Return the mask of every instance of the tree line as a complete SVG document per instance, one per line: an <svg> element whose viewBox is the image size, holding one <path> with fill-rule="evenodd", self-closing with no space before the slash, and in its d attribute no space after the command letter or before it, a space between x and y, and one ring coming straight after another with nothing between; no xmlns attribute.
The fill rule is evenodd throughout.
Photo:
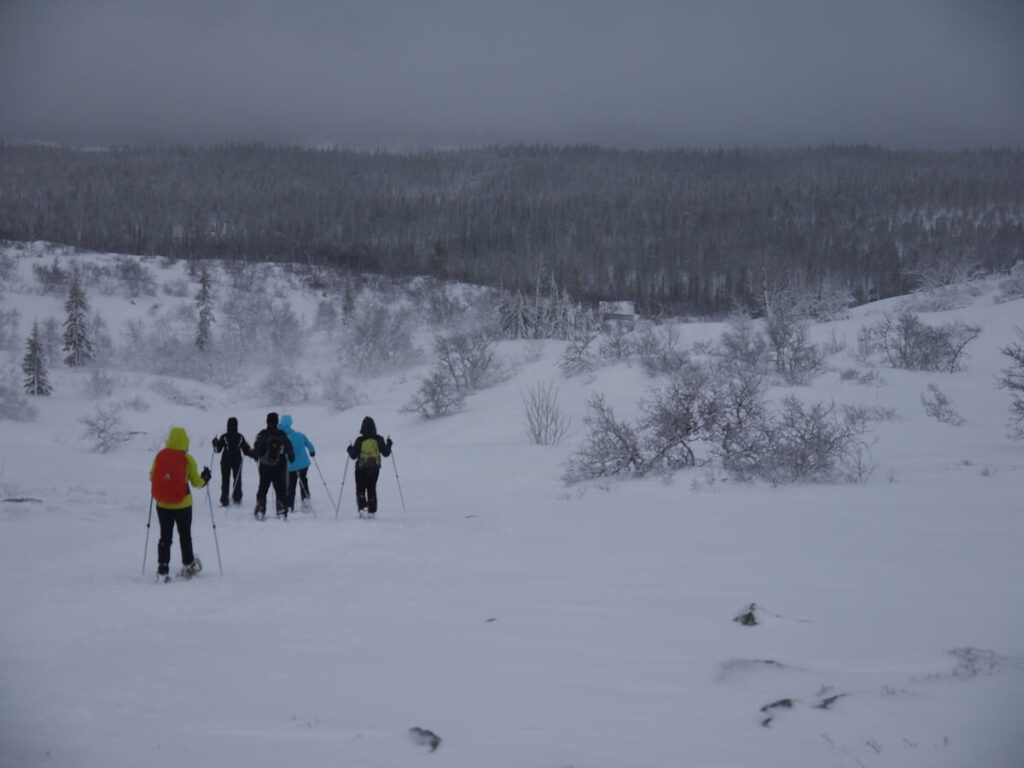
<svg viewBox="0 0 1024 768"><path fill-rule="evenodd" d="M0 144L0 239L51 241L92 250L183 258L299 262L396 275L417 274L521 290L549 281L579 301L632 300L643 314L713 316L741 307L763 310L765 282L785 275L807 293L845 291L856 303L902 294L920 286L924 274L962 274L964 269L1005 272L1024 255L1024 151L912 152L861 146L832 146L794 150L767 149L623 151L589 146L503 146L403 154L250 145L126 147L95 151L49 146Z"/></svg>

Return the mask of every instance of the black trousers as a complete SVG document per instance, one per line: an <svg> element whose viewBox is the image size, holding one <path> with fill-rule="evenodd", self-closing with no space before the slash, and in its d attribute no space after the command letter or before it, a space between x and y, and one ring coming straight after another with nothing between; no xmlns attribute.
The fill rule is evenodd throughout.
<svg viewBox="0 0 1024 768"><path fill-rule="evenodd" d="M284 462L272 465L259 463L259 483L256 496L256 510L265 512L267 493L272 484L275 495L276 511L280 513L287 509L287 470Z"/></svg>
<svg viewBox="0 0 1024 768"><path fill-rule="evenodd" d="M355 468L355 481L357 501L357 506L360 511L365 509L373 515L377 510L377 503L376 486L380 470L380 466L364 466Z"/></svg>
<svg viewBox="0 0 1024 768"><path fill-rule="evenodd" d="M293 510L295 501L296 489L300 491L300 498L304 500L310 498L310 494L308 486L307 473L308 467L307 467L288 473L287 504L288 508Z"/></svg>
<svg viewBox="0 0 1024 768"><path fill-rule="evenodd" d="M221 491L220 502L221 506L228 506L229 495L236 505L242 501L242 479L241 475L242 465L241 456L234 460L224 457L221 461ZM234 486L233 493L231 490L232 482Z"/></svg>
<svg viewBox="0 0 1024 768"><path fill-rule="evenodd" d="M160 527L160 537L158 543L158 564L161 571L165 573L170 561L170 553L173 537L174 528L177 527L181 553L182 564L187 565L193 562L194 558L191 534L192 506L180 509L167 509L157 505L157 511Z"/></svg>

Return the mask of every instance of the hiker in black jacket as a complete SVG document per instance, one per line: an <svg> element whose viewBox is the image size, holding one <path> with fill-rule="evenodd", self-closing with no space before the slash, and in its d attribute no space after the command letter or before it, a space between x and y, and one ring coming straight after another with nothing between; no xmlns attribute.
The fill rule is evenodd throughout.
<svg viewBox="0 0 1024 768"><path fill-rule="evenodd" d="M220 469L222 485L220 499L220 506L224 507L228 506L230 490L231 498L235 504L240 504L243 496L241 471L242 467L242 457L251 455L251 448L242 434L238 432L238 425L237 418L231 416L227 421L227 431L219 437L214 437L212 441L214 452L221 453ZM231 490L233 476L233 492Z"/></svg>
<svg viewBox="0 0 1024 768"><path fill-rule="evenodd" d="M376 485L380 469L380 456L390 457L393 443L389 436L386 440L381 438L371 417L366 416L361 425L360 434L347 449L349 457L355 461L355 481L358 511L361 517L365 513L369 516L374 516L377 510Z"/></svg>
<svg viewBox="0 0 1024 768"><path fill-rule="evenodd" d="M287 519L287 462L294 461L294 451L286 434L278 428L278 413L272 412L267 414L267 427L259 432L256 438L250 455L258 461L259 479L254 515L259 519L264 519L266 512L266 498L269 487L273 485L275 494L276 514Z"/></svg>

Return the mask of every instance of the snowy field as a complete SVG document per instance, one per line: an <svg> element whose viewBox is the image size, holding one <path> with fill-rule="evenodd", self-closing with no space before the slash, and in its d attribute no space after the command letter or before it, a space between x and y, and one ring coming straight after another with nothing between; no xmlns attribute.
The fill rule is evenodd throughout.
<svg viewBox="0 0 1024 768"><path fill-rule="evenodd" d="M240 370L236 386L210 386L183 376L157 388L146 373L109 369L114 391L97 400L88 371L52 366L53 396L34 399L35 421L0 421L0 610L0 766L199 768L207 766L388 768L424 765L469 768L1001 767L1024 766L1024 558L1024 445L1008 440L1009 395L994 386L1016 325L1024 325L1024 301L993 302L993 282L960 308L920 316L929 323L960 319L982 326L965 372L941 374L879 369L881 380L869 386L840 378L839 370L862 366L852 356L859 328L900 305L897 299L854 309L851 318L815 328L815 339L847 342L799 398L895 408L896 419L871 424L873 473L861 484L784 486L738 483L705 466L662 477L563 484L564 463L584 438L584 403L595 390L625 414L652 382L637 365L620 364L567 380L558 372L563 343L503 342L499 349L517 375L468 398L464 413L429 421L403 410L431 363L358 383L365 401L339 413L313 394L306 402L262 402L252 387L260 373ZM209 444L233 415L251 443L270 410L287 413L318 448L310 478L314 509L282 520L254 521L255 463L246 461L243 505L218 508L219 471ZM194 458L214 470L213 494L195 491L194 544L206 568L195 580L155 584L157 521L146 542L150 463L174 424L187 428ZM349 444L366 414L395 442L394 458L382 467L378 520L357 519L351 476L334 516ZM19 253L0 308L20 312L19 341L0 354L5 369L19 364L33 320L63 319L63 295L40 295L30 266L54 261ZM526 438L522 392L532 383L554 381L573 424L558 446L536 446ZM146 317L152 304L190 303L193 281L185 298L108 296L86 288L116 345L127 320ZM112 452L94 452L79 421L105 402L117 404L135 435ZM339 364L329 340L310 330L306 351L292 366L310 378ZM929 418L919 400L929 382L939 385L966 422L958 427ZM290 287L282 295L310 326L316 297ZM682 324L683 342L716 337L721 325ZM185 278L184 266L147 261L160 283ZM411 729L427 729L442 739L433 752ZM733 621L754 602L757 626ZM62 264L114 256L64 254Z"/></svg>

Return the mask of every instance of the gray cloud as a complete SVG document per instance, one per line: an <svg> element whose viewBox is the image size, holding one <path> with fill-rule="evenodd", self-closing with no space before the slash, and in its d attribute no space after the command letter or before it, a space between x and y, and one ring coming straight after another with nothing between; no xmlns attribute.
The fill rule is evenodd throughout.
<svg viewBox="0 0 1024 768"><path fill-rule="evenodd" d="M259 141L415 148L515 141L556 143L585 142L637 147L665 146L800 145L857 141L897 147L950 148L1024 144L1024 4L1008 0L677 0L484 0L341 2L306 0L3 0L0 11L0 137L78 143Z"/></svg>

